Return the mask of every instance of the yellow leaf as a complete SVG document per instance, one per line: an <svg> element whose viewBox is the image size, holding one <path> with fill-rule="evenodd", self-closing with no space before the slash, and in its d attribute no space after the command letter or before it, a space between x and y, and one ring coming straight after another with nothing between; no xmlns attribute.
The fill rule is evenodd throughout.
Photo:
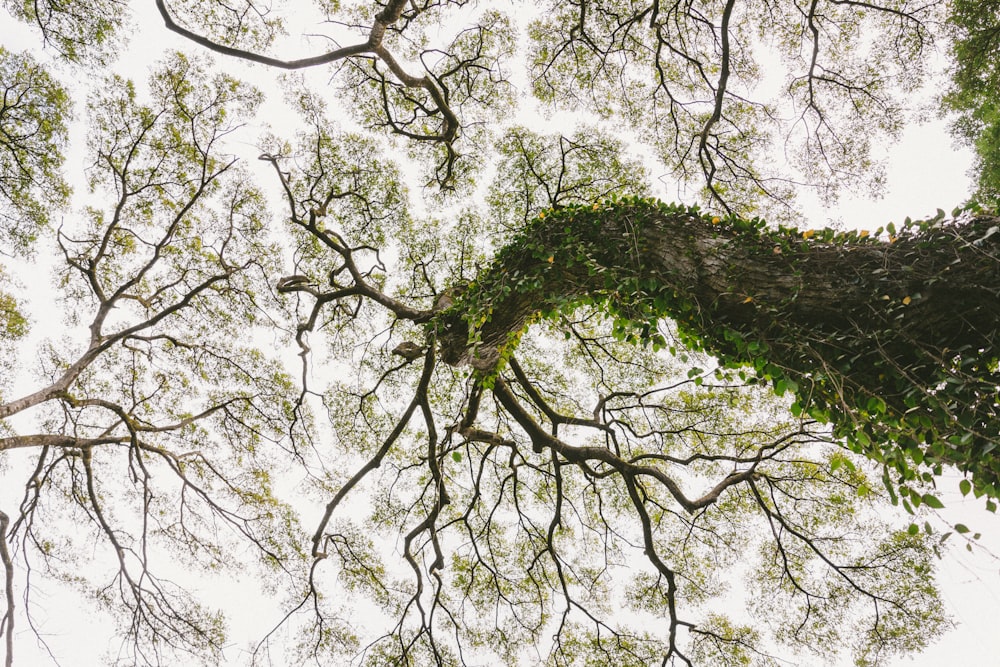
<svg viewBox="0 0 1000 667"><path fill-rule="evenodd" d="M869 235L869 231L867 230L861 230L859 234L859 238L865 238Z"/></svg>
<svg viewBox="0 0 1000 667"><path fill-rule="evenodd" d="M902 299L902 303L905 305L909 305L910 304L912 300L910 296L907 296Z"/></svg>
<svg viewBox="0 0 1000 667"><path fill-rule="evenodd" d="M548 263L553 263L554 261L554 256L552 256L550 255L548 259L547 258Z"/></svg>
<svg viewBox="0 0 1000 667"><path fill-rule="evenodd" d="M802 237L806 239L810 238L814 235L815 231L813 230L808 230L802 233Z"/></svg>
<svg viewBox="0 0 1000 667"><path fill-rule="evenodd" d="M721 220L721 218L717 216L712 218L712 224L718 224Z"/></svg>
<svg viewBox="0 0 1000 667"><path fill-rule="evenodd" d="M753 297L752 296L748 296L742 303L747 304L745 303L749 303L753 301Z"/></svg>

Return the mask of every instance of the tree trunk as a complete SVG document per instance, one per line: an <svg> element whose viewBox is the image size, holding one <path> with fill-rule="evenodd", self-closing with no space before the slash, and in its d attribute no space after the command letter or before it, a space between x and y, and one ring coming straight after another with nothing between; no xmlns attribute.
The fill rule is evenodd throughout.
<svg viewBox="0 0 1000 667"><path fill-rule="evenodd" d="M671 317L687 343L699 345L728 364L754 364L759 375L798 394L798 406L832 422L854 447L900 470L904 482L915 474L907 462L952 463L975 474L978 489L996 483L1000 469L997 451L1000 414L997 404L1000 297L1000 218L983 214L911 224L877 238L854 232L771 230L758 221L709 218L689 209L639 199L558 210L536 221L508 246L444 315L439 340L444 362L470 365L492 373L529 323L539 315L593 301L602 303L615 318L622 336L657 341L656 320Z"/></svg>

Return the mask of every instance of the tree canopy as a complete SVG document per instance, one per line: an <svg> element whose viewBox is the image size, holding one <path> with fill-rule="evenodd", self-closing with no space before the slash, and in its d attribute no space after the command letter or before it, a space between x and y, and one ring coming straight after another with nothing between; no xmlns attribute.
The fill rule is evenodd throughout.
<svg viewBox="0 0 1000 667"><path fill-rule="evenodd" d="M956 135L974 146L977 154L978 199L995 207L1000 199L1000 164L997 157L1000 153L1000 119L995 92L1000 86L1000 73L997 63L1000 58L1000 6L995 2L952 2L948 20L953 34L953 66L951 88L943 99L945 108L956 113L953 128Z"/></svg>
<svg viewBox="0 0 1000 667"><path fill-rule="evenodd" d="M47 585L72 589L118 624L114 664L298 664L773 665L790 653L821 661L849 654L857 665L877 665L927 645L948 627L932 564L948 536L973 537L963 524L944 534L923 516L940 505L934 482L946 467L965 473L961 488L995 511L1000 489L1000 218L994 212L996 6L965 2L708 0L671 3L591 0L512 7L460 2L222 3L212 0L157 0L153 3L3 3L48 49L29 54L0 49L0 239L5 265L0 286L0 561L5 575L1 625L6 665L13 665L23 624L44 644ZM979 204L869 231L820 229L800 214L795 197L810 191L831 202L844 188L878 195L885 176L872 147L899 133L942 45L952 52L951 89L939 101L979 152ZM268 626L250 648L230 646L225 605L201 590L238 577L254 591ZM145 80L123 76L118 58L133 24L182 46L161 54ZM649 169L660 170L671 191L654 188ZM550 133L525 120L547 114Z"/></svg>

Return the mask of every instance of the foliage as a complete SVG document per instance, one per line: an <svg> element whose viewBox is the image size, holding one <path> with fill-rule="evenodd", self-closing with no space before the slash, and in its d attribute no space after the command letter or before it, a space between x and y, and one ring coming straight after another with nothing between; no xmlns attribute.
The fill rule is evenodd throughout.
<svg viewBox="0 0 1000 667"><path fill-rule="evenodd" d="M947 462L971 472L962 492L996 495L996 299L996 217L977 210L869 234L765 225L763 213L788 223L800 185L832 198L841 186L877 191L882 178L870 144L901 127L904 98L918 85L942 8L935 3L715 1L644 5L623 0L584 0L503 11L460 2L292 3L156 0L159 26L220 60L175 51L160 59L145 86L112 71L130 13L119 3L5 3L15 17L35 26L77 82L71 92L87 111L76 145L86 152L86 179L58 229L41 223L69 197L59 170L67 148L68 95L28 57L4 54L4 83L33 72L21 118L35 124L23 165L29 175L4 233L55 266L51 294L28 263L12 264L0 295L0 365L13 377L0 400L0 559L6 579L0 631L10 665L24 625L45 642L48 583L72 589L120 626L106 663L697 665L780 665L783 653L875 665L927 645L948 627L932 566L946 537L931 524L934 473ZM230 635L225 597L205 593L220 583L252 591L254 615L266 624L246 651ZM239 80L238 61L309 74L280 77L284 103ZM653 168L690 203L668 205L650 197ZM526 127L520 111L534 104L557 131ZM896 500L917 519L890 511ZM774 79L762 62L785 67ZM638 160L637 143L657 160Z"/></svg>
<svg viewBox="0 0 1000 667"><path fill-rule="evenodd" d="M682 184L701 189L707 202L727 213L754 214L769 206L774 217L787 215L783 207L796 189L780 165L794 165L800 172L793 180L832 198L837 187L879 188L880 171L871 158L870 140L881 132L894 133L899 125L899 97L921 83L929 25L939 10L937 3L773 2L678 3L666 5L604 1L548 4L540 19L530 26L533 93L557 106L590 109L603 116L624 116L656 149L659 158ZM782 60L781 101L753 94L774 72L775 55ZM776 160L769 148L782 141L784 155ZM766 43L765 54L754 47Z"/></svg>
<svg viewBox="0 0 1000 667"><path fill-rule="evenodd" d="M978 190L974 197L984 203L996 206L1000 199L1000 109L997 102L996 92L1000 86L1000 1L971 2L966 0L953 0L950 4L950 24L954 37L952 49L953 63L952 86L943 99L943 106L957 115L953 127L955 134L973 146L979 160L975 171L978 178Z"/></svg>
<svg viewBox="0 0 1000 667"><path fill-rule="evenodd" d="M85 11L79 11L70 4L62 0L40 0L29 2L21 0L3 0L2 7L16 18L38 29L45 44L54 47L61 57L74 62L103 64L114 58L120 45L120 30L129 19L130 11L126 0L96 0L89 2Z"/></svg>
<svg viewBox="0 0 1000 667"><path fill-rule="evenodd" d="M0 241L3 245L3 254L27 254L39 230L49 225L54 214L67 204L69 192L60 172L67 141L67 124L70 119L70 101L64 89L47 71L28 54L14 54L0 46L0 88L3 92L3 102L0 108Z"/></svg>
<svg viewBox="0 0 1000 667"><path fill-rule="evenodd" d="M209 74L201 63L174 54L151 76L149 104L140 102L133 83L110 75L89 99L89 189L98 206L87 207L55 237L64 262L57 273L65 326L84 325L83 345L49 342L39 388L0 405L3 418L38 409L41 432L12 434L0 439L0 450L28 448L36 452L16 518L11 520L7 539L21 547L25 566L69 582L80 581L119 622L131 663L161 663L171 651L186 650L214 663L224 642L222 617L156 571L168 559L212 569L236 566L227 544L247 540L264 566L288 572L295 548L285 535L296 526L291 511L272 494L272 479L282 463L263 443L280 442L290 430L289 380L276 363L241 341L239 333L259 318L277 256L266 239L264 200L219 143L260 100L257 91L226 76ZM83 545L98 545L92 583L79 580ZM50 534L48 525L70 520L77 530L62 536Z"/></svg>

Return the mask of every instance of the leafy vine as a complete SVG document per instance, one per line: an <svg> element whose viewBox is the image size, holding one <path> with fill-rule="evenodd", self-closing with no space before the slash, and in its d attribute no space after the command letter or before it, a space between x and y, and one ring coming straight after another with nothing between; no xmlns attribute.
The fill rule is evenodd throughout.
<svg viewBox="0 0 1000 667"><path fill-rule="evenodd" d="M940 501L921 490L949 463L971 474L960 490L995 499L1000 493L1000 417L997 283L1000 276L998 218L973 206L920 221L909 220L870 231L806 230L768 226L764 220L714 216L693 207L623 196L591 205L574 205L544 211L497 254L491 268L465 288L460 298L435 321L443 335L443 359L450 363L468 362L481 374L484 385L490 387L527 328L540 318L556 317L586 304L601 308L613 321L614 336L623 341L674 351L659 324L665 317L675 321L678 341L712 354L746 381L770 383L776 393L794 393L793 413L830 423L850 448L884 464L886 488L907 509Z"/></svg>

